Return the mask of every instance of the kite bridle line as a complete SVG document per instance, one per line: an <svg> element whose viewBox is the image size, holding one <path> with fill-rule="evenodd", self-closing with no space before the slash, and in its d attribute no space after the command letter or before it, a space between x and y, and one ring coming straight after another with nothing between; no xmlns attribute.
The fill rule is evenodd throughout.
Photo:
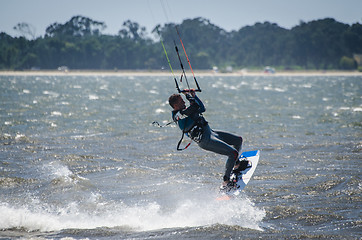
<svg viewBox="0 0 362 240"><path fill-rule="evenodd" d="M182 77L184 76L188 89L184 89L182 90L180 89L176 78L173 72L171 64L169 59L161 36L157 27L157 32L161 40L161 43L169 65L175 81L176 87L179 93L183 92L187 92L191 89L189 85L184 67L181 60L177 46L175 40L174 41L174 45L180 64L182 71L181 77L180 78L180 82L182 82ZM176 25L175 24L175 28L180 41L182 46L187 60L192 73L194 78L195 83L197 88L195 91L197 92L201 92L201 89L197 81L193 70L189 59L184 46L181 36ZM170 22L168 18L167 12L163 2L164 1L160 0L161 5L165 16L168 22ZM167 0L166 3L167 5Z"/></svg>
<svg viewBox="0 0 362 240"><path fill-rule="evenodd" d="M179 54L178 48L175 41L174 42L174 46L179 60L181 69L182 69L182 73L180 77L180 82L182 82L182 78L184 75L185 79L188 89L190 89L190 88L187 78L183 64Z"/></svg>
<svg viewBox="0 0 362 240"><path fill-rule="evenodd" d="M156 27L157 32L160 38L160 41L162 45L165 55L173 77L176 85L176 89L177 89L179 93L182 92L179 87L177 81L177 80L173 71L173 69L168 56L167 52L162 39L161 35L160 35L158 27Z"/></svg>
<svg viewBox="0 0 362 240"><path fill-rule="evenodd" d="M179 85L176 78L170 61L164 44L162 38L162 37L157 27L157 32L160 38L160 41L169 66L173 77L175 82L176 88L179 93L189 91L190 88L191 90L189 83L187 79L186 73L181 59L177 45L175 41L174 42L175 51L176 51L180 65L181 69L182 69L182 73L180 77L180 81L181 83L184 76L188 89L183 89L182 91L179 87ZM195 83L197 88L195 91L197 92L201 92L200 86L199 85L197 81L191 66L191 64L185 50L185 48L182 42L180 35L179 36L180 40L184 50L185 55L189 64L191 70L193 74Z"/></svg>
<svg viewBox="0 0 362 240"><path fill-rule="evenodd" d="M187 60L192 73L194 78L195 83L197 87L197 89L195 91L201 92L201 90L197 81L193 70L189 59L184 46L182 39L178 30L177 26L175 24L175 28L182 46ZM185 77L186 79L186 74ZM175 45L176 47L176 44Z"/></svg>

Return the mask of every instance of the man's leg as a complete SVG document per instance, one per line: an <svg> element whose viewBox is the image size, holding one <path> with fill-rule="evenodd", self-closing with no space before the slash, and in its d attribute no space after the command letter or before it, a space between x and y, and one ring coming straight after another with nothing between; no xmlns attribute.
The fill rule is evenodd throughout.
<svg viewBox="0 0 362 240"><path fill-rule="evenodd" d="M242 141L241 137L238 137L234 135L235 137L232 136L225 133L221 133L221 135L217 134L216 132L210 131L211 132L207 131L204 133L208 135L204 136L203 137L203 138L199 145L202 149L214 152L218 154L229 156L228 157L225 168L224 182L228 182L231 174L231 172L235 164L235 162L238 156L238 150L231 146L235 144L236 147L240 148L241 146ZM226 142L220 139L224 136L229 143L230 141L230 145Z"/></svg>
<svg viewBox="0 0 362 240"><path fill-rule="evenodd" d="M242 145L243 140L241 136L237 136L237 135L222 131L212 131L214 132L216 137L230 145L231 145L239 152L240 152Z"/></svg>

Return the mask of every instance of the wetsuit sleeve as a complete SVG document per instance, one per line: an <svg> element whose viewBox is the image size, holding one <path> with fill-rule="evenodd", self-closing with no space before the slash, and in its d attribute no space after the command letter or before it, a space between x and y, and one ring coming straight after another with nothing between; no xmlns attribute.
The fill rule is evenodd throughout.
<svg viewBox="0 0 362 240"><path fill-rule="evenodd" d="M201 113L206 111L205 107L202 101L195 95L195 100L196 102L199 106L199 112Z"/></svg>
<svg viewBox="0 0 362 240"><path fill-rule="evenodd" d="M195 95L195 97L190 96L192 95L187 94L186 97L189 102L190 102L190 106L187 109L180 111L183 112L181 113L189 116L195 113L200 113L205 112L206 109L205 109L204 105L200 99Z"/></svg>

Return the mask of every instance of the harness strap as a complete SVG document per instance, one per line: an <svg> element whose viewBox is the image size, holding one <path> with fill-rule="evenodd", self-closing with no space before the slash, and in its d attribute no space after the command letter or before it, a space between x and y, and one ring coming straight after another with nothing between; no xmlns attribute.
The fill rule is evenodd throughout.
<svg viewBox="0 0 362 240"><path fill-rule="evenodd" d="M192 139L186 146L187 147L181 148L180 147L181 143L184 137L185 132L183 130L182 132L182 136L177 145L177 150L180 151L187 149L191 144L192 143Z"/></svg>

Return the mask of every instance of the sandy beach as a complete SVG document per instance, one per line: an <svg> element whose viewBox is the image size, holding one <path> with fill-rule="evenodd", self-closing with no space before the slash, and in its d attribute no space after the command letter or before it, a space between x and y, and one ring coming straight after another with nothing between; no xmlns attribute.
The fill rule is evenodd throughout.
<svg viewBox="0 0 362 240"><path fill-rule="evenodd" d="M59 76L65 75L74 76L99 75L104 76L172 76L171 71L163 71L141 70L120 70L116 71L108 70L71 70L67 71L49 70L40 70L32 71L0 71L0 76L48 76L46 75ZM252 70L254 71L236 71L228 73L216 72L209 70L194 71L196 76L261 76L362 76L362 72L354 71L339 71L335 70L325 71L319 71L315 70L307 71L278 71L274 73L266 73L262 71ZM192 76L192 72L186 72L187 76ZM176 76L180 75L182 73L175 72Z"/></svg>

